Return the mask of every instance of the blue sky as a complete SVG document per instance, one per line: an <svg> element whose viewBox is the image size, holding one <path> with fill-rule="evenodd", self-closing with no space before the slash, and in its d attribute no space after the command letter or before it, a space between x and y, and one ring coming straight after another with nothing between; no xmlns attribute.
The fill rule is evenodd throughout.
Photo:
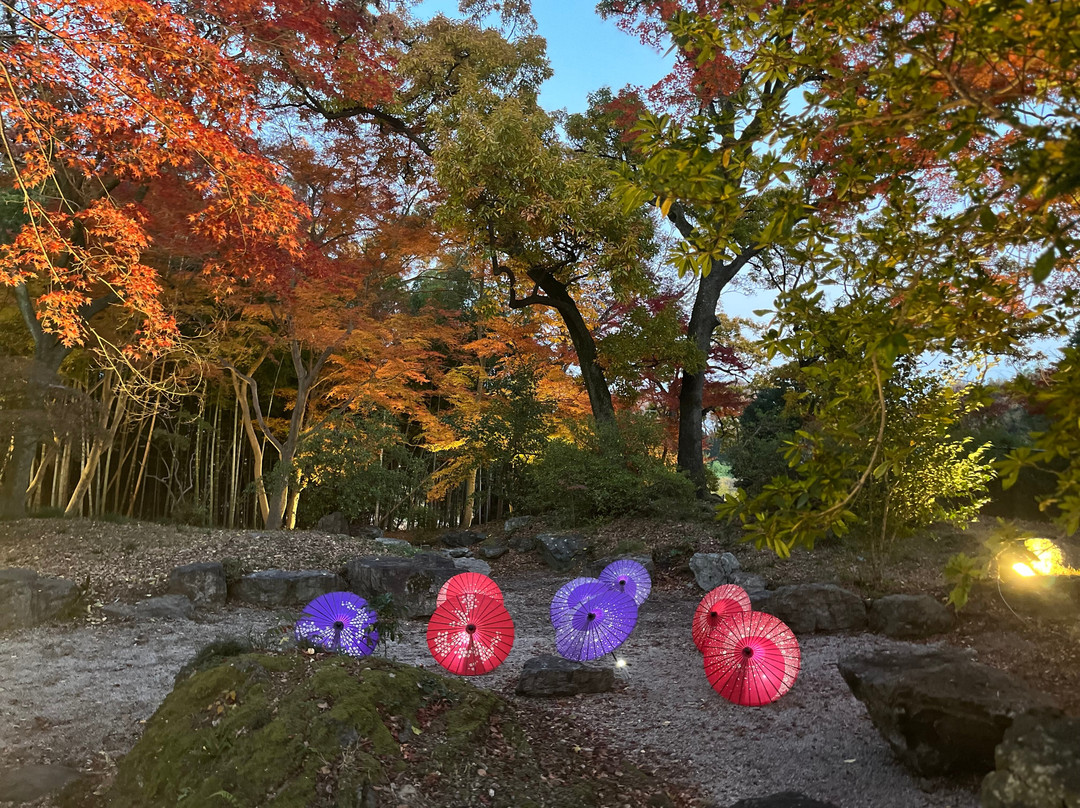
<svg viewBox="0 0 1080 808"><path fill-rule="evenodd" d="M587 95L605 85L617 90L628 84L649 86L658 81L670 68L672 57L666 58L638 42L636 38L617 29L613 22L602 20L595 11L595 0L532 0L533 14L537 21L538 34L547 40L547 53L555 75L542 86L541 105L550 110L566 108L569 112L583 112L588 107ZM425 0L414 10L417 17L426 18L440 12L450 16L458 16L456 0Z"/></svg>

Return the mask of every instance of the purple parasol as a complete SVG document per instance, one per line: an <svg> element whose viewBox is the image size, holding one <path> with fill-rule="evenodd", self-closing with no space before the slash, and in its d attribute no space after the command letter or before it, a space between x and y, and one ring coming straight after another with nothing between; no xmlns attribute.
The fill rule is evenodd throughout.
<svg viewBox="0 0 1080 808"><path fill-rule="evenodd" d="M295 625L295 635L298 642L305 642L328 651L336 651L359 657L370 655L378 642L378 633L375 627L378 616L365 599L350 592L332 592L317 597L307 605Z"/></svg>
<svg viewBox="0 0 1080 808"><path fill-rule="evenodd" d="M552 600L550 607L550 618L553 626L558 627L558 621L572 606L576 606L584 597L594 595L609 588L606 586L602 589L587 590L581 587L588 584L599 584L598 578L580 577L568 582L559 588Z"/></svg>
<svg viewBox="0 0 1080 808"><path fill-rule="evenodd" d="M595 659L613 651L627 639L635 626L637 618L637 606L629 595L610 588L603 584L586 584L590 591L595 587L601 587L603 591L585 597L559 617L556 622L556 649L563 658L580 661Z"/></svg>
<svg viewBox="0 0 1080 808"><path fill-rule="evenodd" d="M638 562L630 559L620 559L606 566L599 576L600 581L630 596L638 607L648 598L651 591L651 578L646 568Z"/></svg>

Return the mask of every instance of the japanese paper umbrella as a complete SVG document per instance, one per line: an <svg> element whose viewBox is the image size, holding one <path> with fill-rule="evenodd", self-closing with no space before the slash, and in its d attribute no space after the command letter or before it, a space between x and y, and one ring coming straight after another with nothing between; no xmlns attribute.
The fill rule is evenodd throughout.
<svg viewBox="0 0 1080 808"><path fill-rule="evenodd" d="M367 656L373 652L378 640L378 633L375 627L378 617L376 612L370 607L365 599L349 592L332 592L320 596L308 603L295 625L295 637L300 642L306 642L329 651L337 651L353 656Z"/></svg>
<svg viewBox="0 0 1080 808"><path fill-rule="evenodd" d="M598 577L600 581L632 597L639 607L649 596L651 589L651 579L647 570L642 564L630 559L622 559L611 563L605 567Z"/></svg>
<svg viewBox="0 0 1080 808"><path fill-rule="evenodd" d="M743 588L733 584L727 584L714 588L701 599L694 613L692 624L692 637L699 651L704 651L707 636L715 630L721 621L735 614L751 611L751 600Z"/></svg>
<svg viewBox="0 0 1080 808"><path fill-rule="evenodd" d="M580 661L595 659L613 651L627 639L635 626L637 618L637 606L629 595L607 587L603 584L586 584L590 588L596 586L603 587L607 590L585 598L567 610L556 623L556 649L563 658Z"/></svg>
<svg viewBox="0 0 1080 808"><path fill-rule="evenodd" d="M608 589L608 587L598 588L587 590L581 587L586 584L599 584L598 579L589 577L579 577L568 582L560 587L551 601L550 610L550 618L553 625L557 627L559 620L563 618L571 607L578 604L585 596L592 596Z"/></svg>
<svg viewBox="0 0 1080 808"><path fill-rule="evenodd" d="M499 666L508 656L514 642L514 624L502 602L491 597L473 593L450 597L437 607L427 626L427 644L432 655L439 664L451 673L469 676L489 673Z"/></svg>
<svg viewBox="0 0 1080 808"><path fill-rule="evenodd" d="M503 602L503 594L497 584L488 576L474 572L465 572L452 577L443 584L437 596L436 605L440 605L450 597L466 594L478 594L493 598L499 602Z"/></svg>
<svg viewBox="0 0 1080 808"><path fill-rule="evenodd" d="M711 686L728 701L745 706L762 706L778 699L792 687L798 674L800 663L800 652L797 640L788 626L772 615L752 611L733 615L721 622L706 640L704 655L705 672Z"/></svg>

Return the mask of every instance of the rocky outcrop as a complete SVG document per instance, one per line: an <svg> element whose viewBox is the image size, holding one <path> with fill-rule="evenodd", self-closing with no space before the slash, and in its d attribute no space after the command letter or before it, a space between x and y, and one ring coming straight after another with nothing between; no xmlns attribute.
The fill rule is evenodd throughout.
<svg viewBox="0 0 1080 808"><path fill-rule="evenodd" d="M777 588L755 608L774 615L784 622L797 634L824 633L861 630L866 627L867 619L865 603L859 595L832 584L800 584Z"/></svg>
<svg viewBox="0 0 1080 808"><path fill-rule="evenodd" d="M560 534L541 534L536 537L536 546L543 561L553 570L563 572L572 569L577 562L583 559L586 548L586 541L582 535L575 533L564 533Z"/></svg>
<svg viewBox="0 0 1080 808"><path fill-rule="evenodd" d="M347 588L344 579L334 572L318 570L289 571L273 569L251 573L240 578L230 589L229 594L231 598L266 608L287 607L305 604L318 596Z"/></svg>
<svg viewBox="0 0 1080 808"><path fill-rule="evenodd" d="M150 598L131 604L117 602L105 605L102 611L105 616L115 620L128 620L151 621L164 620L169 621L190 620L194 614L194 605L186 596L178 594L169 594L162 596Z"/></svg>
<svg viewBox="0 0 1080 808"><path fill-rule="evenodd" d="M1057 712L1053 701L1005 672L973 661L970 657L954 649L916 648L859 655L839 660L838 669L857 699L866 706L869 716L900 760L918 774L929 776L966 772L985 773L994 767L994 750L1016 718L1026 714L1053 715Z"/></svg>
<svg viewBox="0 0 1080 808"><path fill-rule="evenodd" d="M955 623L955 615L951 610L929 595L913 595L897 594L879 598L873 601L868 612L868 624L871 631L900 639L914 639L927 637L949 631Z"/></svg>
<svg viewBox="0 0 1080 808"><path fill-rule="evenodd" d="M74 582L64 579L39 576L34 570L22 568L0 569L0 630L31 627L55 618L65 616L73 607L80 595L80 590Z"/></svg>
<svg viewBox="0 0 1080 808"><path fill-rule="evenodd" d="M491 565L485 561L476 558L466 557L462 557L453 559L457 572L472 572L488 576L491 574Z"/></svg>
<svg viewBox="0 0 1080 808"><path fill-rule="evenodd" d="M1077 808L1080 804L1080 717L1062 717L1048 720L1023 715L1015 721L1006 732L995 753L996 770L984 779L981 791L982 808Z"/></svg>
<svg viewBox="0 0 1080 808"><path fill-rule="evenodd" d="M549 654L531 658L525 664L519 678L516 690L517 695L540 697L562 697L588 693L598 693L611 691L615 684L615 675L611 666L598 666L565 659L559 656Z"/></svg>
<svg viewBox="0 0 1080 808"><path fill-rule="evenodd" d="M734 554L726 553L694 553L689 562L689 566L699 587L704 591L709 591L722 585L735 583L732 576L741 570L741 566Z"/></svg>
<svg viewBox="0 0 1080 808"><path fill-rule="evenodd" d="M484 559L493 560L503 556L509 549L509 542L505 535L493 535L474 548L473 549L474 554Z"/></svg>
<svg viewBox="0 0 1080 808"><path fill-rule="evenodd" d="M189 564L177 567L170 572L168 580L168 592L185 596L197 606L204 606L225 603L227 596L227 581L223 565L215 562Z"/></svg>
<svg viewBox="0 0 1080 808"><path fill-rule="evenodd" d="M444 582L460 571L453 560L444 555L433 553L423 553L409 558L369 558L359 557L350 559L346 566L345 575L349 589L370 601L383 594L390 594L395 612L401 617L412 618L428 617L434 612L436 596Z"/></svg>

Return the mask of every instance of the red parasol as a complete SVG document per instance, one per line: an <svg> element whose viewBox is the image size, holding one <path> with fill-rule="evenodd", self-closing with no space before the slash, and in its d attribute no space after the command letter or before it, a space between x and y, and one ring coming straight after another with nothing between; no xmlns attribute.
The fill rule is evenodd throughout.
<svg viewBox="0 0 1080 808"><path fill-rule="evenodd" d="M501 603L504 599L503 594L497 584L488 576L474 572L465 572L452 577L443 584L437 596L436 606L442 605L448 598L468 594L478 594L493 598Z"/></svg>
<svg viewBox="0 0 1080 808"><path fill-rule="evenodd" d="M449 598L436 609L428 624L427 641L429 649L436 661L451 673L469 676L490 673L506 659L512 647L514 639L514 624L502 602L487 596L470 593Z"/></svg>
<svg viewBox="0 0 1080 808"><path fill-rule="evenodd" d="M726 619L707 637L704 654L705 673L712 687L728 701L745 706L762 706L778 699L790 689L798 675L800 660L800 652L797 640L788 626L774 616L759 612L748 612L733 615Z"/></svg>
<svg viewBox="0 0 1080 808"><path fill-rule="evenodd" d="M720 585L707 593L699 603L695 611L692 623L692 637L699 651L704 651L707 638L723 620L732 615L751 611L751 601L744 589L734 584Z"/></svg>

